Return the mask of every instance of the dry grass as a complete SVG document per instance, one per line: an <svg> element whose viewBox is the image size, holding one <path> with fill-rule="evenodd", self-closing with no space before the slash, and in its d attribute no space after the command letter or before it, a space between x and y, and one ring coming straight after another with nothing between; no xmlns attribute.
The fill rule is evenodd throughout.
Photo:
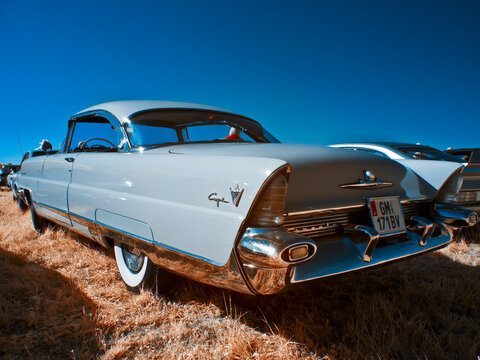
<svg viewBox="0 0 480 360"><path fill-rule="evenodd" d="M375 270L321 282L314 286L271 297L251 298L231 293L180 278L174 289L165 294L142 293L138 295L128 292L121 282L111 253L87 240L60 229L39 235L32 230L29 213L22 214L11 200L10 192L0 192L0 358L32 358L171 359L294 359L301 358L354 359L474 359L480 352L480 246L476 243L459 243L439 252Z"/></svg>

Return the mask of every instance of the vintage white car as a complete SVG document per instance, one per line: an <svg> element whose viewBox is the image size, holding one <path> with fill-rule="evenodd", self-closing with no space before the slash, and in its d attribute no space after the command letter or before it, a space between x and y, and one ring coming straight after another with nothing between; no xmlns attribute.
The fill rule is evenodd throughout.
<svg viewBox="0 0 480 360"><path fill-rule="evenodd" d="M34 227L42 232L50 220L78 232L108 247L113 247L120 274L128 288L135 290L153 285L164 286L169 271L205 283L249 294L271 294L314 280L372 267L445 247L452 239L454 229L476 224L476 212L449 206L449 196L456 196L458 176L452 176L444 186L442 194L410 170L393 161L363 153L325 147L281 144L256 121L231 112L203 105L154 101L121 101L98 105L79 112L69 119L66 141L58 153L30 158L24 161L17 182L22 199L30 206Z"/></svg>

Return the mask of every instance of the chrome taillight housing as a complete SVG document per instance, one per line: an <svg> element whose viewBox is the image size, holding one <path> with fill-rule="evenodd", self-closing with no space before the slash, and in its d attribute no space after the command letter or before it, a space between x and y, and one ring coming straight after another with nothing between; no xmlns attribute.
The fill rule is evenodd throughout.
<svg viewBox="0 0 480 360"><path fill-rule="evenodd" d="M284 214L287 193L288 181L286 172L280 172L272 178L256 203L252 214L251 215L250 226L257 227L274 227L283 225L284 219L283 212Z"/></svg>
<svg viewBox="0 0 480 360"><path fill-rule="evenodd" d="M452 174L449 178L443 185L437 195L435 202L438 203L444 203L449 204L457 202L457 196L462 186L463 180L463 176L462 178L461 172L463 167Z"/></svg>

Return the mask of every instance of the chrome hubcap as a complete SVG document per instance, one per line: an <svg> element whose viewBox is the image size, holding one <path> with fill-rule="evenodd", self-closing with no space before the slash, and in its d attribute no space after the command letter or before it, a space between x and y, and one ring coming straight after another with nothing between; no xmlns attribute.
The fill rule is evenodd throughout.
<svg viewBox="0 0 480 360"><path fill-rule="evenodd" d="M122 252L125 262L125 263L129 269L131 271L135 273L139 272L143 265L144 261L144 255L139 252L138 250L124 246L122 246Z"/></svg>

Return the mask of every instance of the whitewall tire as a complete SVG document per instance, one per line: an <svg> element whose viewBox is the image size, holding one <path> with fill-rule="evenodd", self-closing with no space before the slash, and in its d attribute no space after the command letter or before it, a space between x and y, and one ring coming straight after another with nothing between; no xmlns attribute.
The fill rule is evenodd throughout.
<svg viewBox="0 0 480 360"><path fill-rule="evenodd" d="M116 241L114 248L116 263L123 281L130 290L138 292L141 289L150 289L155 286L157 274L157 267L151 262L147 256L136 249L120 243Z"/></svg>

